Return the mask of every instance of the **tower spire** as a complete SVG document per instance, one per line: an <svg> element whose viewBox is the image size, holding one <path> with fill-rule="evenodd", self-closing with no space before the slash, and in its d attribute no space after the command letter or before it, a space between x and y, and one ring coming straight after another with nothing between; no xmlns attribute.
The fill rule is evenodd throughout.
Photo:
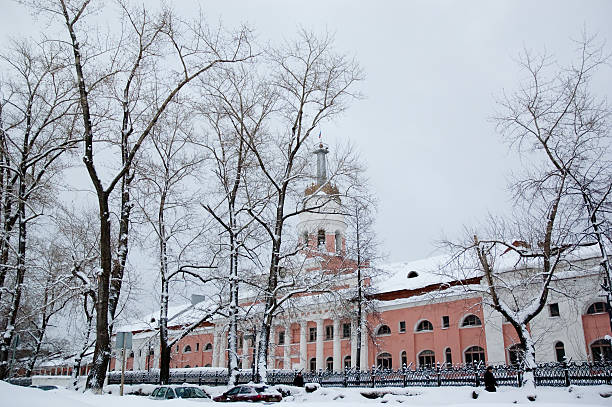
<svg viewBox="0 0 612 407"><path fill-rule="evenodd" d="M319 139L318 148L314 152L317 156L317 186L323 186L327 181L326 160L326 156L329 151L327 145L323 144L321 140L321 131L319 134Z"/></svg>

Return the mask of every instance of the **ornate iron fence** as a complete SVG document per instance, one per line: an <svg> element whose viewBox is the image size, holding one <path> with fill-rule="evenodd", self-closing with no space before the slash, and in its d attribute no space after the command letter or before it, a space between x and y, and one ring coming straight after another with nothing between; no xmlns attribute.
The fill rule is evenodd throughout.
<svg viewBox="0 0 612 407"><path fill-rule="evenodd" d="M436 366L437 367L411 369L406 367L396 370L374 368L366 371L355 370L306 372L304 378L306 382L314 382L326 387L366 387L455 386L482 386L485 365L476 365ZM591 363L587 362L575 363L554 363L540 364L534 373L536 385L543 386L558 386L612 384L612 362L601 362ZM192 369L173 369L170 373L170 384L189 383L201 385L225 385L228 381L228 373L226 369L196 368ZM493 372L498 384L502 386L521 386L523 371L519 366L494 366ZM125 371L125 384L159 384L159 370L147 371ZM267 383L271 385L283 384L292 385L296 372L292 370L269 370ZM238 383L243 384L255 379L251 370L239 370ZM114 371L108 374L108 384L120 384L120 372Z"/></svg>

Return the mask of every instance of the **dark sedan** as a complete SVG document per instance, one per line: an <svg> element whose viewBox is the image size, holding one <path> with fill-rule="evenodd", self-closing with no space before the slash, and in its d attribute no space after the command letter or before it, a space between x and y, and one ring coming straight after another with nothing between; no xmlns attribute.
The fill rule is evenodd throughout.
<svg viewBox="0 0 612 407"><path fill-rule="evenodd" d="M218 396L214 397L214 401L222 402L245 401L249 401L253 402L257 401L272 402L278 402L282 400L282 395L274 389L263 385L241 385L232 388Z"/></svg>

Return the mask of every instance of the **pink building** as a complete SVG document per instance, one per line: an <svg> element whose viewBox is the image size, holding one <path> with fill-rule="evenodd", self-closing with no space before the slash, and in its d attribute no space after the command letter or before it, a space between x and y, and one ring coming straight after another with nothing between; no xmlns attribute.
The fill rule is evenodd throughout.
<svg viewBox="0 0 612 407"><path fill-rule="evenodd" d="M357 352L360 351L360 369L376 366L397 369L405 365L419 366L437 363L467 363L480 361L493 364L516 362L518 338L512 326L485 304L482 293L464 289L482 284L478 276L460 279L439 272L443 258L432 258L420 261L377 266L380 272L363 280L375 305L376 313L366 313L361 322L339 311L339 304L311 294L298 297L294 306L276 318L272 331L268 367L281 369L334 370L357 366ZM537 361L586 360L612 358L609 342L603 340L606 335L611 335L610 322L604 301L597 252L583 251L559 270L545 309L528 326L536 342ZM317 150L319 167L317 183L307 188L305 201L323 204L322 210L302 213L296 226L299 239L303 247L301 267L305 271L325 270L336 277L335 289L344 290L356 286L356 262L347 256L347 223L340 206L337 188L327 181L325 163L326 148L321 144ZM227 321L218 317L186 337L173 349L171 367L227 367ZM158 365L159 347L155 332L149 325L136 324L134 340L135 348L127 363L127 368L145 370ZM246 324L239 328L238 353L244 369L250 369L258 336L257 328ZM197 312L176 309L183 315L174 328L197 319ZM509 276L524 269L510 262L504 271ZM357 324L372 335L361 335L361 347L357 343ZM258 300L245 294L244 304L255 304ZM111 369L119 369L113 358Z"/></svg>

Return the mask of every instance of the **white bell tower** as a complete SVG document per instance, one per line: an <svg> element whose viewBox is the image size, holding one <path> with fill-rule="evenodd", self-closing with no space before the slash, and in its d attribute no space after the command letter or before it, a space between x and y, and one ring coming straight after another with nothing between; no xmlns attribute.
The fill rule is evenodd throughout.
<svg viewBox="0 0 612 407"><path fill-rule="evenodd" d="M317 157L317 174L316 181L305 190L304 208L313 208L312 211L304 212L299 215L299 220L297 227L301 244L308 243L308 250L316 250L320 252L338 255L343 255L345 251L345 239L347 227L344 216L341 212L340 198L337 186L331 184L327 178L327 155L329 151L328 146L319 141L316 146L314 153Z"/></svg>

